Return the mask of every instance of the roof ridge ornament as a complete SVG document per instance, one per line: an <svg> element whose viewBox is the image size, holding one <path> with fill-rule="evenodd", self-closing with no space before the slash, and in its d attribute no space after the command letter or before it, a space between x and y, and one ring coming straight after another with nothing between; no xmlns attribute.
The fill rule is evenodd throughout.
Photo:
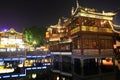
<svg viewBox="0 0 120 80"><path fill-rule="evenodd" d="M75 11L74 7L72 7L71 13L73 16Z"/></svg>
<svg viewBox="0 0 120 80"><path fill-rule="evenodd" d="M61 24L62 23L60 18L59 17L58 23L59 27Z"/></svg>
<svg viewBox="0 0 120 80"><path fill-rule="evenodd" d="M9 32L14 33L16 32L14 28L10 28Z"/></svg>
<svg viewBox="0 0 120 80"><path fill-rule="evenodd" d="M78 7L79 9L79 4L78 0L76 0L77 9Z"/></svg>
<svg viewBox="0 0 120 80"><path fill-rule="evenodd" d="M71 15L74 15L76 12L79 7L80 9L80 6L78 0L76 0L76 9L73 7L72 6Z"/></svg>

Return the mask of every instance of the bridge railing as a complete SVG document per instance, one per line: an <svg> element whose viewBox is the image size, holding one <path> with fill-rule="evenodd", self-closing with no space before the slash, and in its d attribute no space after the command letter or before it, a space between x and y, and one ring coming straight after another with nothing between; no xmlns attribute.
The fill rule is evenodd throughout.
<svg viewBox="0 0 120 80"><path fill-rule="evenodd" d="M26 52L26 56L38 56L48 54L51 52L47 51L39 51L35 50L37 51L28 51Z"/></svg>
<svg viewBox="0 0 120 80"><path fill-rule="evenodd" d="M16 51L14 52L0 52L0 58L12 58L17 57L17 58L21 57L25 57L26 56L26 52L24 51Z"/></svg>
<svg viewBox="0 0 120 80"><path fill-rule="evenodd" d="M7 52L8 51L4 52L0 52L0 58L12 58L17 57L17 58L21 57L32 56L39 56L51 53L48 51L39 51L35 50L37 51L21 51Z"/></svg>

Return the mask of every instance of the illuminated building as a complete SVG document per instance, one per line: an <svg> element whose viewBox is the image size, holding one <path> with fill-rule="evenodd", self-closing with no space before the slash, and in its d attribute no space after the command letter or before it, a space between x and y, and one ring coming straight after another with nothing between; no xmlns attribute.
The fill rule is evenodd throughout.
<svg viewBox="0 0 120 80"><path fill-rule="evenodd" d="M116 14L117 13L107 12L98 12L94 9L86 8L79 6L78 2L77 4L77 8L75 9L76 10L72 9L72 15L65 24L68 29L69 33L68 35L71 36L72 40L72 52L73 58L72 56L72 61L74 65L74 69L73 74L78 74L74 76L75 79L79 78L79 79L83 77L83 76L87 76L88 77L92 75L98 75L99 77L95 77L100 79L100 75L101 73L104 74L108 73L112 73L114 74L115 63L114 56L114 49L113 45L115 44L115 39L113 29L111 26L113 19L113 18ZM80 78L75 76L79 75L80 77ZM88 79L90 78L85 78ZM104 77L106 77L105 75Z"/></svg>
<svg viewBox="0 0 120 80"><path fill-rule="evenodd" d="M54 69L51 71L56 72L60 72L61 71L60 68L60 64L59 64L61 61L60 57L62 56L60 55L67 55L67 56L71 55L71 50L70 52L71 48L71 39L70 38L66 36L66 34L68 31L65 26L62 22L61 19L59 19L58 24L54 25L52 25L49 27L48 28L46 33L46 37L48 40L49 47L48 45L48 47L50 51L54 58L53 61L54 67L53 65ZM59 78L56 74L56 79L52 79L52 80L56 80L57 79L58 80ZM55 63L57 64L54 64ZM55 78L55 75L54 76Z"/></svg>
<svg viewBox="0 0 120 80"><path fill-rule="evenodd" d="M95 9L85 8L81 7L77 2L77 6L76 10L73 10L72 8L72 17L67 20L65 24L68 29L69 33L68 35L71 36L73 43L72 42L73 46L73 55L107 55L107 54L109 55L113 54L113 46L115 43L113 31L109 22L112 22L113 18L115 14L116 13L108 12L104 12L104 11L101 13L96 11ZM79 50L79 53L77 54L77 50Z"/></svg>
<svg viewBox="0 0 120 80"><path fill-rule="evenodd" d="M114 49L113 45L116 44L115 38L114 35L114 29L112 25L113 25L113 18L116 14L117 13L108 12L102 11L104 12L98 12L98 11L94 9L86 8L79 6L78 1L76 9L72 8L71 15L72 13L71 17L65 20L64 25L66 29L66 33L62 38L61 36L59 42L55 45L50 46L50 50L52 55L53 55L53 72L59 74L63 76L71 77L75 80L80 80L84 78L87 80L91 79L97 75L96 79L102 80L104 80L100 78L102 73L104 75L102 77L107 78L107 73L115 74L115 64ZM116 75L110 76L109 74L110 78L114 78L115 76Z"/></svg>
<svg viewBox="0 0 120 80"><path fill-rule="evenodd" d="M55 49L53 50L55 50L59 49L57 44L59 43L61 39L66 33L66 28L65 28L63 24L62 26L62 22L61 19L59 19L58 24L54 25L52 25L49 27L48 28L46 33L46 37L48 40L49 44L49 48L52 48L49 50ZM54 45L54 49L53 46L53 44ZM52 47L50 47L51 45Z"/></svg>
<svg viewBox="0 0 120 80"><path fill-rule="evenodd" d="M0 32L0 52L8 52L8 53L11 52L24 52L25 50L25 48L24 37L22 33L17 32L12 28L9 30ZM1 53L1 54L2 54L3 53Z"/></svg>

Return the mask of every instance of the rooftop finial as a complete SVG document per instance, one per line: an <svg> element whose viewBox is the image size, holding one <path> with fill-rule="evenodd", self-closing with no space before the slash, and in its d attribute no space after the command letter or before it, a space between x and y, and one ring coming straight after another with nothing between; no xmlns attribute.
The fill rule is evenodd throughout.
<svg viewBox="0 0 120 80"><path fill-rule="evenodd" d="M59 17L58 25L61 25L61 19Z"/></svg>
<svg viewBox="0 0 120 80"><path fill-rule="evenodd" d="M74 7L72 7L71 14L74 15Z"/></svg>
<svg viewBox="0 0 120 80"><path fill-rule="evenodd" d="M76 0L77 9L79 7L79 3L78 0Z"/></svg>

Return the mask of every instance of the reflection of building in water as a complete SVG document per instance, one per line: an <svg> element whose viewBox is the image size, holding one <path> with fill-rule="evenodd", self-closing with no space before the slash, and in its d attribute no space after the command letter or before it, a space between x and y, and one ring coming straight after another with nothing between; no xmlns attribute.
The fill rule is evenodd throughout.
<svg viewBox="0 0 120 80"><path fill-rule="evenodd" d="M109 22L112 22L114 14L116 13L108 12L98 12L94 9L86 8L79 6L78 2L77 4L77 8L74 10L72 10L72 16L69 18L65 20L64 25L66 29L67 33L63 36L58 39L61 39L56 42L57 41L53 40L51 45L50 43L50 50L52 55L53 53L53 73L55 73L63 76L65 76L60 78L68 78L70 77L74 79L72 80L81 80L85 78L85 80L92 80L94 76L95 79L104 80L108 79L111 80L115 80L115 65L114 50L113 45L115 44L115 40L113 31ZM111 75L108 75L108 73L111 73ZM56 78L57 79L58 79L57 75ZM50 39L49 42L51 43ZM102 74L103 76L100 75Z"/></svg>
<svg viewBox="0 0 120 80"><path fill-rule="evenodd" d="M7 73L15 72L14 71L14 67L13 69L12 64L8 63L7 64L3 61L0 61L0 74Z"/></svg>
<svg viewBox="0 0 120 80"><path fill-rule="evenodd" d="M22 33L16 32L13 28L9 29L11 30L5 31L0 32L0 52L7 52L5 51L9 52L18 51L23 51L25 47L24 44L24 38Z"/></svg>
<svg viewBox="0 0 120 80"><path fill-rule="evenodd" d="M51 57L52 56L45 56L47 57L43 56L39 57L41 56L34 56L34 58L30 57L25 59L27 60L24 61L24 67L38 66L51 65L52 60Z"/></svg>
<svg viewBox="0 0 120 80"><path fill-rule="evenodd" d="M14 68L0 68L0 74L3 73L10 73L14 72Z"/></svg>

